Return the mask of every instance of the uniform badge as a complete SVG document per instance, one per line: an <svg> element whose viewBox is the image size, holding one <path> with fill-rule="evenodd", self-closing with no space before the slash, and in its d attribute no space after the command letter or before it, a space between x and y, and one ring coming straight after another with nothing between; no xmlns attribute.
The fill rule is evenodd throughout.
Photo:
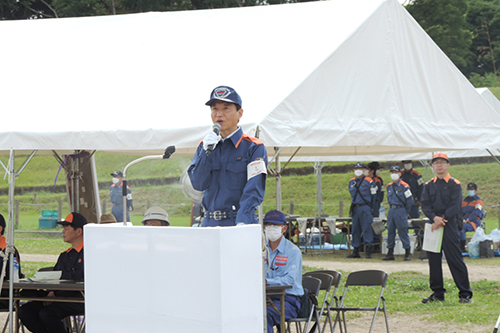
<svg viewBox="0 0 500 333"><path fill-rule="evenodd" d="M231 91L228 89L224 87L222 87L214 90L213 94L213 98L224 98L231 94Z"/></svg>

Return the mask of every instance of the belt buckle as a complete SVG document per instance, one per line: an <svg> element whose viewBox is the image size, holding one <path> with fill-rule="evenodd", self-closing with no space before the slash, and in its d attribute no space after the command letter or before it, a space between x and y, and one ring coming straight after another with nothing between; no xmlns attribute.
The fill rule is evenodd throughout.
<svg viewBox="0 0 500 333"><path fill-rule="evenodd" d="M218 221L222 220L222 211L218 210L219 211L214 211L213 214L213 218Z"/></svg>

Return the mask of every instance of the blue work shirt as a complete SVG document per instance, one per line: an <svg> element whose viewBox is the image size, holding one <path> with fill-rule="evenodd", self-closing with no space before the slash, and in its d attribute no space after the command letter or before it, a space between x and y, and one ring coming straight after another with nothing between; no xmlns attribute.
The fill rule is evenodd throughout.
<svg viewBox="0 0 500 333"><path fill-rule="evenodd" d="M371 178L362 176L363 177L357 178L358 177L352 178L349 182L349 189L351 196L351 204L358 205L367 205L373 208L373 204L376 199L377 195L377 187L375 183ZM356 188L359 188L359 192L358 192Z"/></svg>
<svg viewBox="0 0 500 333"><path fill-rule="evenodd" d="M109 194L112 205L113 205L112 210L112 214L114 215L118 222L123 222L123 195L122 191L123 181L118 184L112 184L110 188L110 194ZM127 220L129 220L129 214L128 212L133 203L133 200L127 198L126 202L127 204ZM131 190L127 185L127 196L131 198Z"/></svg>
<svg viewBox="0 0 500 333"><path fill-rule="evenodd" d="M268 285L293 285L292 289L286 289L286 294L298 296L302 296L304 293L302 285L302 254L298 247L284 237L282 236L280 243L276 249L269 254L270 259L266 256L264 260L265 264L266 280ZM271 248L268 241L267 246L271 251Z"/></svg>
<svg viewBox="0 0 500 333"><path fill-rule="evenodd" d="M483 209L484 205L480 197L476 194L473 196L468 196L463 200L462 205L463 219L466 220L468 219L476 225L476 227L480 226L483 213Z"/></svg>
<svg viewBox="0 0 500 333"><path fill-rule="evenodd" d="M261 173L247 180L247 167L249 163L258 160L263 160L267 168L267 152L262 141L243 133L242 129L238 128L231 136L219 142L208 157L201 142L189 166L188 173L194 189L204 191L202 203L206 213L202 226L227 226L242 222L248 224L258 222L255 213L257 206L261 204L264 198L266 181L266 173ZM220 211L224 212L237 211L236 215L219 221L209 218L209 212Z"/></svg>
<svg viewBox="0 0 500 333"><path fill-rule="evenodd" d="M396 182L392 182L388 184L387 189L388 205L395 205L403 207L406 209L406 214L409 214L414 201L410 187L407 183L400 179Z"/></svg>

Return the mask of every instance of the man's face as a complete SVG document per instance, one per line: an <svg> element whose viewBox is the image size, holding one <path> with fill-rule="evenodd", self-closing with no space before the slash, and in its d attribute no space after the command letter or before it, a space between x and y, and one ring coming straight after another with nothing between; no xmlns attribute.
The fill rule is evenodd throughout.
<svg viewBox="0 0 500 333"><path fill-rule="evenodd" d="M438 158L440 159L436 159L432 164L432 167L436 174L445 174L447 171L450 165L446 160L442 159Z"/></svg>
<svg viewBox="0 0 500 333"><path fill-rule="evenodd" d="M213 124L218 123L221 125L221 135L224 137L230 134L236 130L239 120L243 113L243 108L238 111L236 105L233 103L221 101L214 101L211 106L211 116Z"/></svg>
<svg viewBox="0 0 500 333"><path fill-rule="evenodd" d="M71 225L65 225L62 232L63 234L63 238L64 242L71 243L72 243L81 236L82 229L79 228L75 230Z"/></svg>
<svg viewBox="0 0 500 333"><path fill-rule="evenodd" d="M144 225L147 226L162 226L162 222L159 220L146 220L145 222L144 220Z"/></svg>

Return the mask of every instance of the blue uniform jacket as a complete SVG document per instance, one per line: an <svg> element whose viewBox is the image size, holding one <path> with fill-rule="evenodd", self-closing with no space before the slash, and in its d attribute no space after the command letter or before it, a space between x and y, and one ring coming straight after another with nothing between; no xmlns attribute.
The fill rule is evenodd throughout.
<svg viewBox="0 0 500 333"><path fill-rule="evenodd" d="M406 210L406 214L408 215L414 202L410 187L407 183L399 179L397 183L392 182L388 184L387 189L388 205L395 205L404 206ZM405 194L406 191L409 191L409 195L408 198Z"/></svg>
<svg viewBox="0 0 500 333"><path fill-rule="evenodd" d="M291 285L294 287L286 290L286 294L298 296L302 296L304 293L302 285L302 254L298 247L289 241L284 237L282 237L280 243L276 249L276 250L270 253L270 263L266 253L265 262L266 282L270 285ZM269 241L267 245L270 250ZM269 264L270 267L268 271Z"/></svg>
<svg viewBox="0 0 500 333"><path fill-rule="evenodd" d="M366 204L371 207L373 207L373 204L376 199L377 193L377 187L375 183L370 177L363 177L357 178L352 178L349 182L349 189L351 196L351 203L357 205L362 205ZM359 192L356 196L357 191L356 188L359 187Z"/></svg>
<svg viewBox="0 0 500 333"><path fill-rule="evenodd" d="M247 181L247 165L255 160L263 159L267 168L267 152L262 141L243 133L241 126L231 137L218 143L212 153L208 157L201 142L193 158L188 171L194 189L204 192L202 203L206 212L225 211L237 210L237 214L233 225L241 222L249 224L258 222L255 213L256 207L261 204L264 198L266 181L266 174L260 174Z"/></svg>
<svg viewBox="0 0 500 333"><path fill-rule="evenodd" d="M448 174L442 179L435 177L426 183L422 195L422 209L425 215L429 218L432 224L434 217L438 216L443 217L447 220L457 219L456 218L461 208L462 200L462 189L459 181L451 178L452 177Z"/></svg>
<svg viewBox="0 0 500 333"><path fill-rule="evenodd" d="M123 199L122 186L123 182L119 184L112 184L110 188L110 199L114 207L115 206L123 206ZM127 199L127 208L128 208L133 204L133 200L131 199ZM127 194L131 194L131 190L127 185Z"/></svg>
<svg viewBox="0 0 500 333"><path fill-rule="evenodd" d="M463 218L464 220L468 219L476 225L476 227L481 225L481 221L483 213L482 209L484 206L483 202L479 196L476 193L473 197L468 196L463 200L462 205Z"/></svg>
<svg viewBox="0 0 500 333"><path fill-rule="evenodd" d="M421 201L421 197L423 189L424 183L424 182L420 173L412 169L411 171L402 170L401 177L400 179L409 185L416 204L416 201Z"/></svg>

